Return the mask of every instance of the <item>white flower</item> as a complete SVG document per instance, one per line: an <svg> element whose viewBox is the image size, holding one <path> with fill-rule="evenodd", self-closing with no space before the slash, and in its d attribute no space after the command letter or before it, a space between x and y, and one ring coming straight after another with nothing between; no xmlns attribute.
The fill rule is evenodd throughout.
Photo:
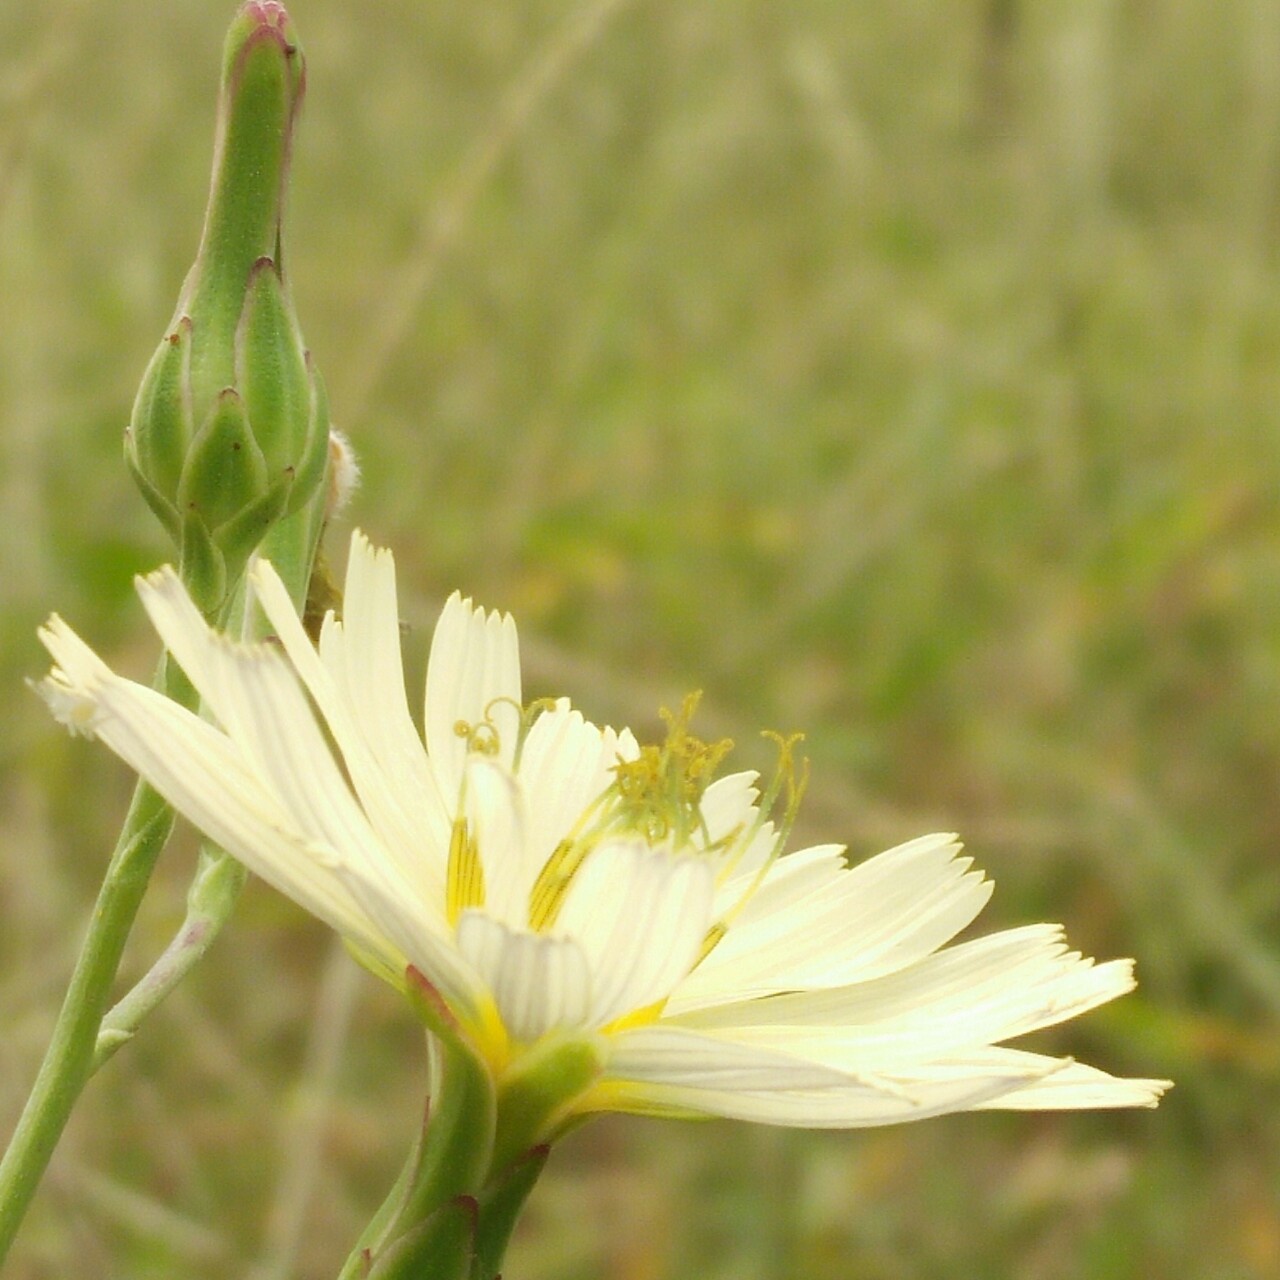
<svg viewBox="0 0 1280 1280"><path fill-rule="evenodd" d="M792 781L787 743L777 777L762 798L751 773L711 779L725 744L709 746L688 735L686 713L670 717L667 743L642 749L629 731L595 727L564 701L524 706L514 622L453 595L438 621L427 668L424 747L405 699L393 558L353 537L341 623L330 614L313 646L270 564L257 563L250 581L279 641L248 647L209 631L171 569L138 581L140 596L163 641L204 698L206 719L113 672L56 616L40 633L56 664L39 687L57 716L74 729L100 738L204 833L343 935L368 967L403 988L410 966L435 988L500 1077L545 1037L579 1036L598 1047L604 1071L573 1109L715 1114L786 1125L844 1127L884 1124L976 1107L1062 1108L1154 1105L1166 1082L1115 1078L1086 1065L1003 1047L1001 1042L1075 1016L1132 988L1130 961L1097 964L1069 950L1057 925L1034 925L948 946L985 905L991 889L949 835L927 835L849 868L839 846L823 845L784 856L768 810Z"/></svg>

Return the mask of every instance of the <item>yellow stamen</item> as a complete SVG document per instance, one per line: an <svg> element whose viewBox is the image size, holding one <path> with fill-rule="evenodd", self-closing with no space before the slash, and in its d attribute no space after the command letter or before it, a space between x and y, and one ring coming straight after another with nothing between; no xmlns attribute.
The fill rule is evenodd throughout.
<svg viewBox="0 0 1280 1280"><path fill-rule="evenodd" d="M464 910L482 906L485 899L484 873L477 842L471 833L465 818L459 818L454 821L451 833L447 865L447 919L455 925Z"/></svg>
<svg viewBox="0 0 1280 1280"><path fill-rule="evenodd" d="M600 1028L602 1034L608 1035L643 1026L649 1025L658 1020L668 1001L664 998L649 1005L632 1011Z"/></svg>
<svg viewBox="0 0 1280 1280"><path fill-rule="evenodd" d="M541 870L530 893L529 912L529 926L536 931L545 932L553 926L562 906L573 878L583 863L591 846L584 842L577 842L567 839L559 843Z"/></svg>
<svg viewBox="0 0 1280 1280"><path fill-rule="evenodd" d="M727 933L727 924L723 922L717 922L708 931L705 937L699 954L693 966L695 968L710 954Z"/></svg>
<svg viewBox="0 0 1280 1280"><path fill-rule="evenodd" d="M643 747L635 760L618 762L614 769L616 802L612 807L612 824L637 832L652 842L670 839L675 849L682 848L698 833L706 834L700 810L701 800L716 771L734 744L728 738L709 743L692 736L687 730L702 695L696 691L685 698L678 714L664 707L660 713L668 728L665 743Z"/></svg>
<svg viewBox="0 0 1280 1280"><path fill-rule="evenodd" d="M803 734L794 733L786 737L774 731L764 731L763 736L775 742L780 750L773 778L758 806L756 822L733 845L734 855L726 861L719 883L724 883L736 867L756 836L765 826L781 792L786 790L786 804L779 827L774 834L770 852L737 900L707 933L695 967L703 962L725 936L732 923L762 884L769 870L781 855L788 838L809 779L809 760L803 757L797 766L794 754L795 745L803 740Z"/></svg>

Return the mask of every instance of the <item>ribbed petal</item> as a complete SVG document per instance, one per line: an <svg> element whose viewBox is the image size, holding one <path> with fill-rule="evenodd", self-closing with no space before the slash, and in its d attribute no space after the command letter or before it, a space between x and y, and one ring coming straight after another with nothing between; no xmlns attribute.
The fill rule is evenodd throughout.
<svg viewBox="0 0 1280 1280"><path fill-rule="evenodd" d="M402 967L402 958L389 946L331 869L332 851L309 841L226 734L157 692L116 675L56 616L39 634L58 666L39 688L61 720L72 716L80 728L91 731L204 833L272 885L394 969Z"/></svg>
<svg viewBox="0 0 1280 1280"><path fill-rule="evenodd" d="M611 728L600 729L570 707L567 699L560 700L555 707L539 716L526 737L519 764L519 775L525 795L537 798L530 812L531 821L527 850L529 861L520 880L525 898L539 871L559 843L569 835L586 809L613 782L613 769L620 759L633 759L636 747L629 733L621 736Z"/></svg>
<svg viewBox="0 0 1280 1280"><path fill-rule="evenodd" d="M719 944L675 995L672 1011L684 1012L736 998L811 987L843 985L896 971L933 952L974 919L990 896L990 887L965 859L956 857L958 847L950 836L932 836L911 842L847 870L829 849L782 859L766 874L765 881Z"/></svg>
<svg viewBox="0 0 1280 1280"><path fill-rule="evenodd" d="M779 836L772 822L765 821L750 833L744 833L739 841L714 854L717 875L716 914L719 919L736 921L744 907L751 902L767 873L766 865L774 855ZM828 846L834 852L843 852L843 846Z"/></svg>
<svg viewBox="0 0 1280 1280"><path fill-rule="evenodd" d="M518 783L509 771L487 757L473 754L466 760L463 810L478 848L484 875L484 905L486 912L518 929L527 924L528 889L532 882L525 851L527 818L524 796Z"/></svg>
<svg viewBox="0 0 1280 1280"><path fill-rule="evenodd" d="M498 761L511 768L517 741L522 703L517 632L511 615L484 612L455 592L446 603L433 635L426 678L425 733L428 754L445 805L455 804L467 752L466 729L490 721L498 737Z"/></svg>
<svg viewBox="0 0 1280 1280"><path fill-rule="evenodd" d="M160 633L217 716L248 766L265 784L307 843L329 850L326 871L339 880L372 923L409 959L445 989L460 996L474 988L474 977L457 961L444 917L442 901L411 882L371 826L338 767L293 671L280 651L268 646L240 646L209 630L192 607L172 573L155 575L138 587Z"/></svg>
<svg viewBox="0 0 1280 1280"><path fill-rule="evenodd" d="M987 1101L974 1104L981 1109L1038 1110L1156 1106L1161 1096L1173 1083L1162 1079L1118 1078L1084 1064L1071 1062L1060 1070ZM1037 1061L1037 1055L1006 1049L992 1049L985 1060L995 1069Z"/></svg>
<svg viewBox="0 0 1280 1280"><path fill-rule="evenodd" d="M434 904L424 903L389 864L371 868L332 851L331 871L340 880L381 937L393 944L402 957L424 974L450 1004L473 1012L484 987L479 977L458 951L453 936L441 934ZM403 960L394 973L403 974Z"/></svg>
<svg viewBox="0 0 1280 1280"><path fill-rule="evenodd" d="M558 931L577 939L587 954L593 978L592 1025L599 1026L665 998L695 960L711 922L712 872L707 859L673 855L635 838L606 843L593 850L571 884L558 923Z"/></svg>
<svg viewBox="0 0 1280 1280"><path fill-rule="evenodd" d="M511 928L481 911L465 911L458 922L457 937L460 951L482 978L492 994L507 1031L518 1041L532 1041L554 1029L584 1026L590 1006L590 978L586 958L580 946L570 938L546 936Z"/></svg>
<svg viewBox="0 0 1280 1280"><path fill-rule="evenodd" d="M1097 965L1069 951L1053 926L1038 926L978 940L925 959L911 969L851 987L790 994L688 1014L682 1024L715 1031L741 1043L766 1046L842 1069L867 1074L886 1072L978 1049L1075 1016L1128 991L1133 985L1131 966L1126 960Z"/></svg>
<svg viewBox="0 0 1280 1280"><path fill-rule="evenodd" d="M700 808L710 843L718 842L738 830L745 832L756 820L758 791L756 784L759 775L753 771L742 771L715 780L704 792Z"/></svg>
<svg viewBox="0 0 1280 1280"><path fill-rule="evenodd" d="M141 597L162 639L204 697L232 741L267 782L304 836L374 865L388 858L337 766L293 671L278 651L266 646L237 645L207 628L172 571L162 571L139 583Z"/></svg>
<svg viewBox="0 0 1280 1280"><path fill-rule="evenodd" d="M605 1077L612 1081L634 1081L646 1084L714 1090L774 1090L843 1087L849 1083L849 1074L766 1048L741 1045L695 1031L658 1024L618 1032L611 1039Z"/></svg>
<svg viewBox="0 0 1280 1280"><path fill-rule="evenodd" d="M346 596L355 628L327 619L320 656L297 618L285 587L269 563L258 562L251 574L256 594L291 663L325 721L363 809L400 872L422 897L439 901L443 898L443 847L447 847L448 828L423 747L412 724L404 694L393 577L389 554L376 555L360 535L353 535L352 562ZM352 601L353 578L357 590Z"/></svg>
<svg viewBox="0 0 1280 1280"><path fill-rule="evenodd" d="M804 1071L822 1068L758 1049L760 1067L754 1072L739 1067L741 1059L713 1039L696 1037L686 1046L667 1039L674 1029L646 1028L619 1035L597 1098L601 1108L650 1112L693 1112L788 1126L823 1128L854 1128L909 1121L984 1105L999 1105L997 1099L1042 1081L1072 1064L1033 1055L932 1064L917 1071L880 1076L805 1079Z"/></svg>

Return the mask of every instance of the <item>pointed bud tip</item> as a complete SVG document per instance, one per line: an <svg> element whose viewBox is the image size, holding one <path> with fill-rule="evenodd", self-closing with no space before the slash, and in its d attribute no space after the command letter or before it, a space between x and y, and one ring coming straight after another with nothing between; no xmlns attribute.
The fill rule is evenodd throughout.
<svg viewBox="0 0 1280 1280"><path fill-rule="evenodd" d="M248 0L240 8L228 31L225 54L224 75L225 87L229 90L235 89L242 78L247 60L255 50L265 45L274 45L283 60L289 82L288 94L295 110L305 91L305 67L300 47L292 30L292 23L284 6L276 0Z"/></svg>
<svg viewBox="0 0 1280 1280"><path fill-rule="evenodd" d="M293 48L288 31L291 21L285 6L277 0L246 0L238 12L235 21L236 26L247 26L251 34L263 31L274 32L288 50Z"/></svg>

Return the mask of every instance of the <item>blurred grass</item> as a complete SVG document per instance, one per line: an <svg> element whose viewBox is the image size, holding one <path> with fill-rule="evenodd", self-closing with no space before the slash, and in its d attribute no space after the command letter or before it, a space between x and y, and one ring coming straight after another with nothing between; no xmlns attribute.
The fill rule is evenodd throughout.
<svg viewBox="0 0 1280 1280"><path fill-rule="evenodd" d="M1157 1114L956 1118L866 1134L787 1134L736 1126L602 1120L558 1151L508 1264L515 1280L1265 1277L1280 1274L1280 878L1280 432L1280 9L1248 0L897 3L513 0L478 6L295 0L312 79L296 172L290 260L305 330L367 473L353 519L398 551L419 666L435 603L456 585L519 616L536 690L568 691L597 718L651 723L656 705L702 686L709 716L761 764L756 727L805 728L815 774L800 836L847 839L856 856L931 828L958 828L999 886L987 925L1060 918L1084 950L1139 957L1140 993L1040 1042L1123 1072L1174 1076L1180 1085ZM104 752L56 732L20 682L43 669L33 627L53 607L139 676L155 655L128 581L167 552L119 464L119 429L194 249L205 192L218 47L230 6L60 0L0 9L0 680L7 731L0 740L0 1129L8 1128L38 1060L130 782ZM320 929L259 887L203 969L93 1084L68 1133L6 1275L328 1277L394 1173L423 1092L421 1050L395 997L347 970ZM192 849L168 855L130 953L137 974L179 918Z"/></svg>

